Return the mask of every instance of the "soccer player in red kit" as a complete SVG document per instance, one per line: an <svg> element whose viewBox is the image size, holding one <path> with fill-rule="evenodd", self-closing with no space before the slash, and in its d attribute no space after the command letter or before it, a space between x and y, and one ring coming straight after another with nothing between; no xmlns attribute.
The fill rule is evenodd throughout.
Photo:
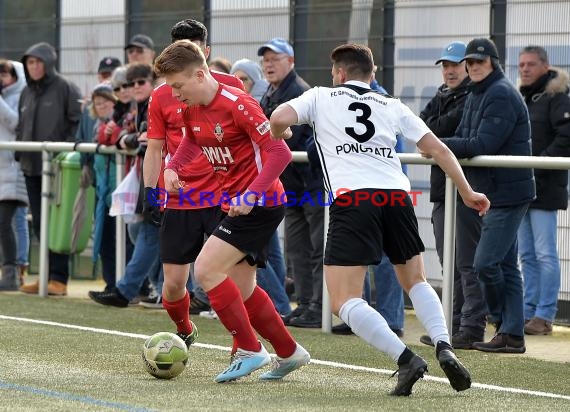
<svg viewBox="0 0 570 412"><path fill-rule="evenodd" d="M285 327L268 295L255 284L256 265L264 265L268 241L283 218L286 200L283 187L278 177L293 157L283 141L275 141L270 138L269 123L258 103L244 91L218 83L209 72L204 55L198 46L189 41L180 40L168 46L155 61L155 72L164 78L178 100L189 107L183 112L187 135L182 141L176 153L164 170L165 188L171 192L183 187L184 182L178 179L183 167L202 153L206 155L220 181L224 216L204 245L195 262L195 276L208 295L212 307L234 340L231 365L215 378L216 382L225 382L238 379L268 364L272 360L263 345L258 341L254 330L271 343L277 354L273 369L261 375L261 379L279 379L310 362L309 353L296 342ZM283 132L284 137L292 132L288 129Z"/></svg>
<svg viewBox="0 0 570 412"><path fill-rule="evenodd" d="M147 136L149 140L144 162L145 203L144 214L149 220L160 226L160 254L164 272L164 281L162 297L163 306L176 326L178 335L190 346L197 339L197 329L189 317L190 299L186 286L188 280L190 263L194 262L204 242L204 237L211 234L221 217L219 208L220 192L219 184L208 161L204 155L199 156L179 171L185 184L180 197L178 191L167 194L155 189L162 169L162 151L165 145L165 163L173 156L183 138L185 129L181 113L186 106L173 96L171 87L163 83L154 90L150 100ZM186 39L195 42L207 56L210 50L207 44L207 29L202 23L191 19L186 19L175 24L171 31L172 41ZM219 82L243 89L243 83L237 77L223 73L213 72L212 76ZM167 199L164 209L164 217L161 225L160 206Z"/></svg>

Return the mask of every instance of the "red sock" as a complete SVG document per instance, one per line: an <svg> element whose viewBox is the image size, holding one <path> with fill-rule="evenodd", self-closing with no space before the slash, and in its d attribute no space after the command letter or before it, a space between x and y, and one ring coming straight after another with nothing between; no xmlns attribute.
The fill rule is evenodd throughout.
<svg viewBox="0 0 570 412"><path fill-rule="evenodd" d="M173 302L169 302L165 299L163 294L163 305L172 321L176 324L177 331L186 335L192 333L192 326L190 320L189 312L190 304L190 297L188 291L186 291L185 296L181 299L177 301Z"/></svg>
<svg viewBox="0 0 570 412"><path fill-rule="evenodd" d="M247 310L250 321L254 329L265 339L270 342L278 356L282 358L286 358L292 355L296 349L296 342L285 326L280 316L277 312L272 302L266 292L257 285L252 294L243 304Z"/></svg>
<svg viewBox="0 0 570 412"><path fill-rule="evenodd" d="M233 354L238 347L245 350L252 351L259 351L261 347L256 335L250 323L247 312L244 306L240 292L237 286L230 278L226 278L223 282L207 292L211 306L218 316L221 322L232 335L234 339Z"/></svg>

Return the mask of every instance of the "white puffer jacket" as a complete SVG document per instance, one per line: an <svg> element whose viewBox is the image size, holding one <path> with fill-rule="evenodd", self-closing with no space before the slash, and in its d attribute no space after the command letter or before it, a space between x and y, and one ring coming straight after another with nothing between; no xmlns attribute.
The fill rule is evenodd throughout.
<svg viewBox="0 0 570 412"><path fill-rule="evenodd" d="M0 95L0 141L5 142L11 142L15 141L15 129L18 123L18 104L20 95L26 84L25 76L23 66L20 62L10 61L14 66L18 78L17 82L2 89ZM14 200L23 202L28 204L28 198L23 175L19 163L14 160L14 151L0 150L0 201L9 200Z"/></svg>

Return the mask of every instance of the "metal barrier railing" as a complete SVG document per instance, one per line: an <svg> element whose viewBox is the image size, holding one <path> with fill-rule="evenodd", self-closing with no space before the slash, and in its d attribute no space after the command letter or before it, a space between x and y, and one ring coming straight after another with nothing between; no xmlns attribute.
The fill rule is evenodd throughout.
<svg viewBox="0 0 570 412"><path fill-rule="evenodd" d="M456 189L452 180L447 176L446 181L446 192L444 226L442 305L444 309L448 330L452 330L453 308L453 282L455 251L455 219ZM549 169L570 170L570 158L558 157L512 156L478 156L471 159L462 159L458 161L462 166L481 167L535 168L540 169ZM322 330L330 333L332 326L332 318L328 293L326 287L326 280L323 278ZM421 165L436 165L435 161L423 158L420 154L404 153L398 153L401 163ZM306 153L294 152L293 161L307 161ZM325 214L325 243L328 229L328 205Z"/></svg>
<svg viewBox="0 0 570 412"><path fill-rule="evenodd" d="M51 191L51 152L75 151L89 153L116 154L117 182L123 179L124 171L124 155L130 152L120 151L114 146L101 146L94 143L36 142L0 142L0 150L8 150L42 152L42 190L39 277L39 296L47 297L48 267L48 225L49 195ZM442 301L449 331L451 329L453 292L453 277L455 238L455 213L456 189L452 181L448 176L446 183L443 267ZM570 158L558 157L510 156L478 156L471 159L463 159L458 162L463 166L482 167L530 168L570 170ZM125 268L125 226L122 219L118 216L116 226L117 245L116 268L117 280L121 277ZM329 298L325 280L323 280L323 297L322 330L330 333L332 324L332 317ZM431 159L425 159L418 154L406 153L397 154L403 164L432 165L436 163ZM306 152L293 152L293 162L308 162ZM325 242L328 229L328 207L326 207L325 220Z"/></svg>
<svg viewBox="0 0 570 412"><path fill-rule="evenodd" d="M41 215L39 247L39 296L48 297L47 288L49 273L48 260L49 200L51 192L51 168L52 152L67 152L76 151L86 153L116 154L116 175L117 181L122 180L124 173L124 155L130 152L120 151L114 146L104 146L93 143L49 142L0 142L0 150L7 150L37 152L42 152L42 177L41 200ZM120 215L116 221L116 268L117 280L122 276L125 266L125 250L126 230Z"/></svg>

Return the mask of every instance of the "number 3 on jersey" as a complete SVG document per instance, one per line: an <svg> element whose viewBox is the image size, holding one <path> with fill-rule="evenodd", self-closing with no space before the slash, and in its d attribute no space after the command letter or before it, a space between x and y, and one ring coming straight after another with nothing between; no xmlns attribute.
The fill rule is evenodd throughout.
<svg viewBox="0 0 570 412"><path fill-rule="evenodd" d="M358 102L353 102L348 106L348 110L356 112L358 111L362 112L356 116L356 122L362 124L366 129L364 133L358 134L353 127L346 127L345 132L351 137L360 143L363 143L369 140L374 136L375 132L375 126L369 119L372 113L371 108L366 104Z"/></svg>

